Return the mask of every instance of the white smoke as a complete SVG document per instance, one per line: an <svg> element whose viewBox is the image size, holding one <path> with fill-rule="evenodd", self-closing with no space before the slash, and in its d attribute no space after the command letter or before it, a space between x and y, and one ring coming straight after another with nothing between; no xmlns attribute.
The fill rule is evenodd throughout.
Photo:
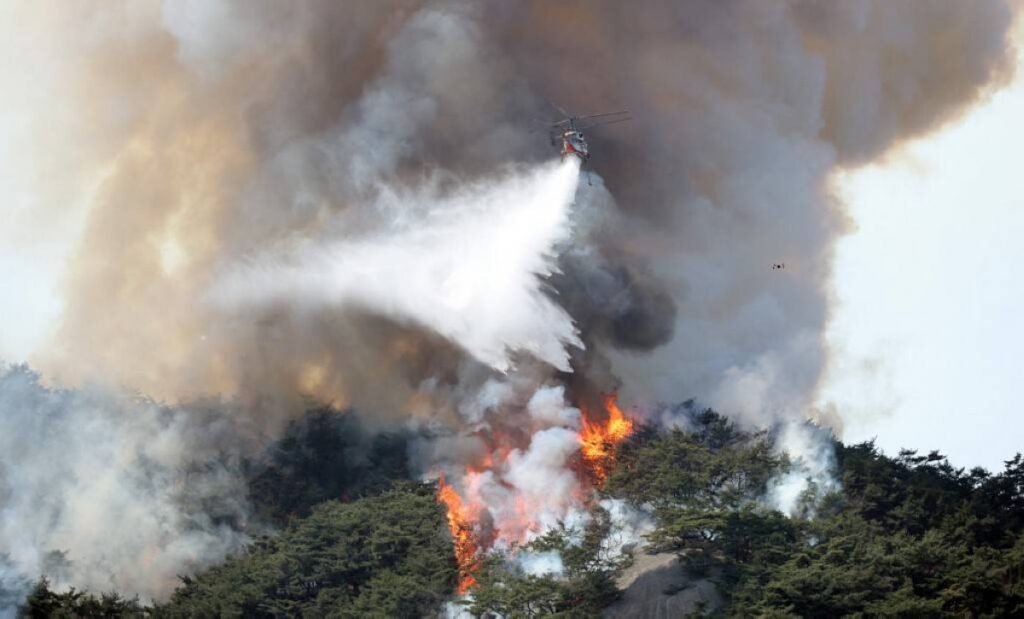
<svg viewBox="0 0 1024 619"><path fill-rule="evenodd" d="M777 453L787 455L791 464L789 470L771 481L766 501L772 507L793 516L814 508L804 498L811 499L813 494L836 489L834 452L829 431L805 420L809 415L804 412L808 407L801 389L791 384L786 368L793 367L792 360L807 352L814 339L810 335L795 340L778 353L768 353L743 367L732 367L724 372L722 381L712 393L708 404L717 411L726 411L741 427L760 430L768 428L775 431L774 449ZM672 417L663 417L670 427L674 425Z"/></svg>
<svg viewBox="0 0 1024 619"><path fill-rule="evenodd" d="M588 487L579 474L577 463L580 446L579 434L582 413L565 402L565 387L561 385L538 385L518 371L510 376L486 381L476 394L460 394L461 402L468 411L470 423L449 434L423 439L418 446L418 466L430 475L442 473L467 504L481 511L473 518L479 525L478 536L498 549L507 550L514 545L527 543L536 537L585 512L590 496ZM466 407L465 402L476 402L476 406Z"/></svg>
<svg viewBox="0 0 1024 619"><path fill-rule="evenodd" d="M531 438L529 447L524 451L515 450L509 456L504 480L515 488L517 496L525 500L530 507L532 520L544 531L565 517L565 510L574 494L579 492L580 482L576 473L567 466L571 458L579 452L579 440L576 432L567 428L556 427L536 432Z"/></svg>
<svg viewBox="0 0 1024 619"><path fill-rule="evenodd" d="M518 554L514 559L524 574L535 576L552 576L556 578L563 576L565 570L561 555L558 551L549 551L535 552L525 551Z"/></svg>
<svg viewBox="0 0 1024 619"><path fill-rule="evenodd" d="M248 507L238 457L244 434L230 419L200 410L165 410L151 402L118 397L97 389L75 392L44 390L28 370L15 368L0 373L0 587L19 582L24 588L44 574L58 590L71 585L97 592L109 591L130 592L147 600L166 595L177 584L178 576L212 564L244 546ZM17 604L19 595L6 603Z"/></svg>
<svg viewBox="0 0 1024 619"><path fill-rule="evenodd" d="M386 217L386 223L353 236L315 242L288 252L256 256L248 263L230 270L216 284L211 297L222 306L246 311L251 305L284 303L298 306L364 310L430 328L498 371L510 370L514 353L527 353L562 370L570 369L566 346L582 346L570 317L544 288L542 278L551 274L557 247L569 239L571 232L569 215L579 173L579 160L571 159L512 172L504 178L475 182L446 193L437 181L407 190L392 188L382 191L373 209Z"/></svg>
<svg viewBox="0 0 1024 619"><path fill-rule="evenodd" d="M822 494L838 489L839 482L835 477L835 455L829 432L808 422L795 422L782 425L775 440L775 448L791 457L790 470L770 481L766 500L771 506L791 516L813 516L816 501Z"/></svg>
<svg viewBox="0 0 1024 619"><path fill-rule="evenodd" d="M599 505L608 512L611 526L610 534L602 542L602 547L609 557L616 557L626 553L631 553L646 545L646 536L655 530L655 521L651 514L646 511L637 508L624 500L612 498L607 498L600 501Z"/></svg>

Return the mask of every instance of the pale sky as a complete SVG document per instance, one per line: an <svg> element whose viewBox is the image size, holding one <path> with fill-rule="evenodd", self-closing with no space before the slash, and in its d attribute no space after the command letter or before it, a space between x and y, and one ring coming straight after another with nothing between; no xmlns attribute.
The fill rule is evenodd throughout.
<svg viewBox="0 0 1024 619"><path fill-rule="evenodd" d="M67 217L40 227L33 218L34 188L37 175L41 173L33 159L40 109L52 103L54 90L50 87L57 78L53 60L44 52L32 53L40 44L27 29L5 27L0 30L0 92L4 98L0 110L0 361L24 361L48 333L59 313L60 305L57 285L67 251L74 245L75 225L68 226ZM13 4L0 3L0 24L12 24L17 19Z"/></svg>
<svg viewBox="0 0 1024 619"><path fill-rule="evenodd" d="M1003 461L1024 450L1024 420L1020 389L1024 387L1024 364L1018 356L1024 351L1024 79L1019 78L942 132L908 144L886 161L841 176L835 187L846 203L858 230L839 242L834 271L834 291L838 303L829 336L839 354L823 397L836 403L846 422L845 441L876 440L889 455L903 447L943 451L954 465L1002 470Z"/></svg>

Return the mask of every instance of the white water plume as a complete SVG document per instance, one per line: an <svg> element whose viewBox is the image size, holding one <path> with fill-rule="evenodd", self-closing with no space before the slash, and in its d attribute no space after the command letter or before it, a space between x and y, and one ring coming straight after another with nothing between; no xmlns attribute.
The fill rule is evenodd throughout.
<svg viewBox="0 0 1024 619"><path fill-rule="evenodd" d="M480 361L502 372L512 368L511 353L525 352L562 370L569 370L567 345L582 346L570 316L544 290L543 278L553 272L557 247L571 236L570 211L579 175L579 162L574 158L517 171L499 180L479 181L445 193L432 184L417 189L385 191L378 199L377 210L397 213L386 226L355 236L311 244L288 254L263 254L223 275L212 296L221 306L232 307L282 303L302 307L325 306L373 311L399 321L423 325L462 347Z"/></svg>

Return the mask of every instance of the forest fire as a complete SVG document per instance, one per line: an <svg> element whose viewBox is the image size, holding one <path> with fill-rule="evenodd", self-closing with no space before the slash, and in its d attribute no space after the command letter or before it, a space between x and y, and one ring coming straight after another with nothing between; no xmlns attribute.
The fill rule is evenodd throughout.
<svg viewBox="0 0 1024 619"><path fill-rule="evenodd" d="M457 491L441 477L438 481L438 500L446 505L448 526L454 542L455 552L459 570L459 582L457 588L459 595L463 594L476 584L473 572L478 546L472 527L471 520Z"/></svg>
<svg viewBox="0 0 1024 619"><path fill-rule="evenodd" d="M633 433L634 425L624 414L617 404L617 396L613 393L605 396L604 406L608 416L604 422L592 421L586 410L583 410L582 429L579 434L581 455L596 484L600 486L607 480L609 464L614 456L613 448Z"/></svg>
<svg viewBox="0 0 1024 619"><path fill-rule="evenodd" d="M438 479L437 500L446 506L448 525L454 544L459 571L458 591L461 596L477 584L474 576L479 552L491 548L509 548L525 543L563 517L566 509L585 509L594 498L593 489L604 485L613 461L615 447L634 432L634 424L618 406L615 393L603 398L603 411L582 409L569 427L536 431L530 438L530 448L516 446L515 434L494 430L489 434L487 454L472 464L463 463ZM528 454L553 436L558 437L559 446L539 460ZM536 486L524 479L524 466L532 471L525 476L536 480Z"/></svg>

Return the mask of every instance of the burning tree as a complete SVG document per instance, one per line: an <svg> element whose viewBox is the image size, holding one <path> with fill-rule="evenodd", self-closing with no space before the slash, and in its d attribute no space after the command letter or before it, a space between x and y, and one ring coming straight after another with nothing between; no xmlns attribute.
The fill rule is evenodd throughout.
<svg viewBox="0 0 1024 619"><path fill-rule="evenodd" d="M550 490L546 485L538 490L522 487L522 476L542 476L551 471L561 479L563 489L567 489L573 496L555 497L582 514L594 504L594 491L604 485L618 446L634 432L634 424L618 405L615 393L603 397L603 410L582 409L577 417L578 431L562 428L538 430L529 437L530 447L524 450L506 443L516 440L513 432L492 432L489 436L488 453L476 463L463 465L454 484L441 474L438 481L437 500L446 507L448 527L452 537L459 570L458 594L465 594L477 584L476 573L480 568L481 554L490 549L496 540L504 548L515 548L549 532L555 521L544 519L545 506L539 503ZM550 442L554 447L537 457L530 456L537 444ZM494 494L506 496L504 510L495 510ZM489 502L481 486L488 486ZM499 512L496 522L492 522L494 510ZM572 462L583 463L573 467Z"/></svg>
<svg viewBox="0 0 1024 619"><path fill-rule="evenodd" d="M456 559L459 567L459 580L456 592L460 595L465 593L477 583L473 575L476 568L479 546L472 528L471 518L464 506L462 499L454 488L441 477L438 481L437 498L447 509L447 524L453 540Z"/></svg>
<svg viewBox="0 0 1024 619"><path fill-rule="evenodd" d="M603 486L607 479L609 466L614 462L615 448L634 432L634 423L628 419L618 405L616 393L605 395L604 406L607 416L604 421L592 420L586 409L583 410L582 427L580 434L580 451L584 462L598 487Z"/></svg>

